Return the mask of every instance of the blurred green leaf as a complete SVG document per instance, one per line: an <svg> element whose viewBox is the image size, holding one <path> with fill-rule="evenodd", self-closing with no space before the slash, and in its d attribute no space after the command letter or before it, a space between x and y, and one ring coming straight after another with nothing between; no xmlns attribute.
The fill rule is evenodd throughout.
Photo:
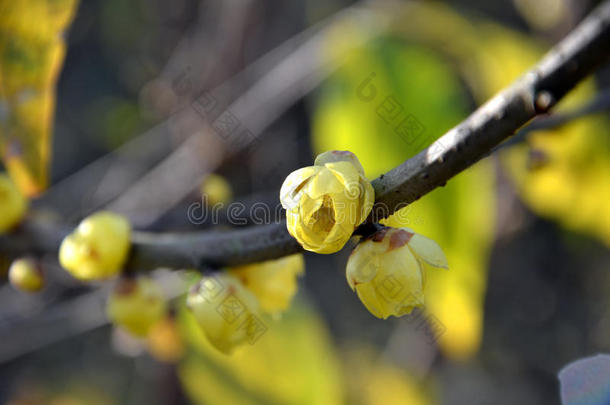
<svg viewBox="0 0 610 405"><path fill-rule="evenodd" d="M427 146L441 134L466 115L465 103L459 82L451 70L437 54L415 45L409 46L387 38L381 38L352 53L348 58L345 67L324 84L320 90L313 125L313 140L316 151L335 149L348 149L355 153L362 163L369 177L374 177L401 163Z"/></svg>
<svg viewBox="0 0 610 405"><path fill-rule="evenodd" d="M404 370L393 364L373 347L361 344L349 344L343 351L345 378L348 389L348 404L353 405L427 405L435 403L434 399L436 395L427 384L415 378Z"/></svg>
<svg viewBox="0 0 610 405"><path fill-rule="evenodd" d="M52 124L55 101L55 85L65 52L65 44L62 34L72 18L77 5L77 0L26 0L20 1L0 0L0 151L3 160L11 175L25 194L34 195L42 191L47 186Z"/></svg>

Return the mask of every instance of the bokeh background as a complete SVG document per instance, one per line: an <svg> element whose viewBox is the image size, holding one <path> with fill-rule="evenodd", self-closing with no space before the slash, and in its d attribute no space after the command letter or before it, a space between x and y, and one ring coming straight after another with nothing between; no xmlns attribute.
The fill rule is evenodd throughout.
<svg viewBox="0 0 610 405"><path fill-rule="evenodd" d="M140 404L552 404L559 403L558 371L573 360L610 350L610 125L608 110L610 69L604 68L561 101L555 113L579 115L565 122L537 121L543 129L525 129L511 142L387 221L394 226L407 226L438 241L448 257L450 270L428 274L425 308L413 315L381 321L371 316L347 285L343 270L352 245L335 255L305 254L306 272L293 307L279 319L268 319L268 331L255 343L229 358L212 350L178 304L174 319L157 332L154 343L137 341L108 325L102 308L110 283L82 284L70 279L51 256L45 258L50 281L42 293L28 297L14 290L4 281L0 287L0 402L13 405ZM28 15L25 23L65 38L66 53L63 65L52 58L32 59L33 69L60 69L57 85L41 83L54 106L30 110L21 117L48 137L51 152L50 187L32 203L35 211L71 224L103 206L128 216L138 230L187 231L255 225L245 214L245 224L193 221L188 209L202 200L200 185L210 172L221 175L231 184L233 199L249 207L260 201L275 209L282 180L293 170L311 164L316 154L331 149L349 149L358 156L371 180L419 152L533 64L595 6L595 1L574 0L452 1L222 1L63 0L23 0L34 11L40 3L53 3L50 14ZM5 58L0 83L21 83ZM38 54L33 44L23 40L24 57ZM68 21L74 18L63 35L55 18ZM172 276L160 270L160 277L172 288Z"/></svg>

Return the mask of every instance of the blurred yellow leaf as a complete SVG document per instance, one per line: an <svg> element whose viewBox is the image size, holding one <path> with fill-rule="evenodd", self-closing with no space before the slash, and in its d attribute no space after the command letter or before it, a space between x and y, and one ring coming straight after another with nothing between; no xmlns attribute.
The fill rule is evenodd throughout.
<svg viewBox="0 0 610 405"><path fill-rule="evenodd" d="M187 392L196 403L211 405L216 404L341 404L343 398L338 361L335 356L328 334L322 322L315 313L301 303L296 302L277 322L268 318L261 319L266 329L262 335L253 343L237 349L235 353L229 356L222 354L211 346L188 311L182 310L179 316L182 333L192 350L179 365L179 371L182 382Z"/></svg>
<svg viewBox="0 0 610 405"><path fill-rule="evenodd" d="M428 392L427 385L417 380L405 371L385 359L371 347L360 344L356 345L348 345L344 354L344 372L348 394L348 405L429 405L437 402L432 399L433 395Z"/></svg>
<svg viewBox="0 0 610 405"><path fill-rule="evenodd" d="M77 4L77 0L0 0L0 154L9 172L24 193L28 195L34 195L44 190L48 181L48 169L55 98L55 84L65 53L65 43L63 37L63 32L73 17Z"/></svg>

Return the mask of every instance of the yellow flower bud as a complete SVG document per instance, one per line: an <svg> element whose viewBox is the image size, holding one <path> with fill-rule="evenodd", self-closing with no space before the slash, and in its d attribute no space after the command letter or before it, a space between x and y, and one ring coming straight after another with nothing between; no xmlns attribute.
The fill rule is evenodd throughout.
<svg viewBox="0 0 610 405"><path fill-rule="evenodd" d="M28 292L36 292L40 290L44 287L44 278L42 270L39 265L34 259L28 258L21 258L14 261L11 265L9 271L9 280L12 286L21 291Z"/></svg>
<svg viewBox="0 0 610 405"><path fill-rule="evenodd" d="M289 306L293 297L297 291L297 276L301 275L304 271L304 262L302 254L295 254L280 259L245 265L230 269L229 273L233 275L241 281L245 287L252 292L258 299L263 310L272 313L277 313L286 310Z"/></svg>
<svg viewBox="0 0 610 405"><path fill-rule="evenodd" d="M187 298L187 305L197 322L212 345L225 354L229 354L238 346L247 342L252 343L260 336L260 331L266 329L259 316L259 304L254 294L245 288L238 279L233 276L223 272L216 275L203 277L201 281L191 289Z"/></svg>
<svg viewBox="0 0 610 405"><path fill-rule="evenodd" d="M361 241L352 253L348 260L346 272L347 281L351 288L356 291L359 297L368 310L377 317L385 319L391 315L400 316L410 313L413 309L424 305L424 289L427 267L448 268L447 260L441 249L436 242L414 232L407 228L389 228L385 227L369 237Z"/></svg>
<svg viewBox="0 0 610 405"><path fill-rule="evenodd" d="M226 204L230 203L232 199L232 190L231 186L224 177L216 174L209 174L201 183L200 189L202 196L207 199L207 204L210 206L221 203Z"/></svg>
<svg viewBox="0 0 610 405"><path fill-rule="evenodd" d="M374 201L374 189L365 177L362 167L354 154L347 151L329 151L316 157L315 165L299 169L290 174L283 183L280 193L281 204L286 210L288 232L307 250L319 253L332 253L340 250L350 238L355 228L363 222L371 211Z"/></svg>
<svg viewBox="0 0 610 405"><path fill-rule="evenodd" d="M149 331L147 336L148 350L153 357L160 361L170 363L174 363L180 359L184 353L184 345L175 320L170 316L166 316L152 326Z"/></svg>
<svg viewBox="0 0 610 405"><path fill-rule="evenodd" d="M2 173L0 177L0 233L6 232L19 223L25 214L27 207L27 200L20 192L15 183L6 174Z"/></svg>
<svg viewBox="0 0 610 405"><path fill-rule="evenodd" d="M130 239L131 227L127 220L122 216L109 212L102 211L85 218L72 233L65 238L60 247L59 256L60 264L75 277L84 280L91 280L107 278L119 273L127 258L130 246Z"/></svg>
<svg viewBox="0 0 610 405"><path fill-rule="evenodd" d="M106 312L110 321L126 330L133 335L140 337L146 336L152 326L157 322L165 315L167 307L166 301L162 291L156 283L149 277L140 277L136 279L121 279L109 296L107 301Z"/></svg>

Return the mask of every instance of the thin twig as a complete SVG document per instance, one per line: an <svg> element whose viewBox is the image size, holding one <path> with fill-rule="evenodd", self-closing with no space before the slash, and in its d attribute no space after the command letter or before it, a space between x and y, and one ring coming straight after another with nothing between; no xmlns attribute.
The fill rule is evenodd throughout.
<svg viewBox="0 0 610 405"><path fill-rule="evenodd" d="M512 137L494 148L490 153L492 153L503 149L526 141L529 134L534 131L556 129L577 119L605 111L610 110L610 89L606 89L597 94L593 99L584 105L573 110L561 113L557 113L547 116L542 116L538 117L521 129Z"/></svg>

